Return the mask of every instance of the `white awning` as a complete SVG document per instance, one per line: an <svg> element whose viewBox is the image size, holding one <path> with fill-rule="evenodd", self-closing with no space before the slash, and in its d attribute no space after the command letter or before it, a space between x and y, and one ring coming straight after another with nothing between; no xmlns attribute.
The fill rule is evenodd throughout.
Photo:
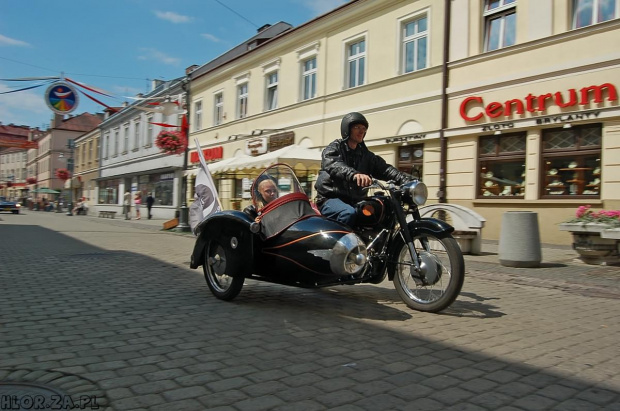
<svg viewBox="0 0 620 411"><path fill-rule="evenodd" d="M292 145L254 157L248 156L235 157L210 165L209 168L212 173L254 169L263 169L271 165L278 163L284 163L295 169L320 169L321 161L321 151L318 149L312 149L303 147L296 145Z"/></svg>

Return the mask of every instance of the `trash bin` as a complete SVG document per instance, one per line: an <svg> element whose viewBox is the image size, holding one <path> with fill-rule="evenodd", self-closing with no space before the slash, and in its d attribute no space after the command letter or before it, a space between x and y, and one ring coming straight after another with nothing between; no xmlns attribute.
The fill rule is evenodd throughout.
<svg viewBox="0 0 620 411"><path fill-rule="evenodd" d="M539 267L542 257L538 220L537 213L529 211L508 211L503 214L499 245L499 261L502 266L525 268Z"/></svg>

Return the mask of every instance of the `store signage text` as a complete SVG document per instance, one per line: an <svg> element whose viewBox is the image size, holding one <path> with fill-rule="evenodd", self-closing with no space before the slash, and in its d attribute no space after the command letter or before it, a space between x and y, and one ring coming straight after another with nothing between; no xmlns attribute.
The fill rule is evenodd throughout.
<svg viewBox="0 0 620 411"><path fill-rule="evenodd" d="M522 99L511 99L504 102L491 102L486 104L481 96L471 96L464 99L460 105L460 116L467 121L476 121L482 119L485 114L490 118L509 117L515 114L524 114L526 110L528 113L544 112L548 106L554 104L562 108L571 107L578 105L583 106L593 103L602 103L606 94L608 102L613 102L618 100L618 94L615 86L610 83L604 83L597 86L595 85L584 87L579 90L573 89L568 89L568 98L566 98L562 92L549 93L538 95L529 94Z"/></svg>
<svg viewBox="0 0 620 411"><path fill-rule="evenodd" d="M293 131L289 131L287 132L275 134L269 137L269 151L273 151L294 144L294 137L295 135Z"/></svg>
<svg viewBox="0 0 620 411"><path fill-rule="evenodd" d="M426 138L426 134L417 134L415 135L411 135L398 137L386 138L386 144L398 142L407 142L407 141L424 139Z"/></svg>
<svg viewBox="0 0 620 411"><path fill-rule="evenodd" d="M499 123L488 125L483 126L482 128L482 132L492 131L515 128L514 127L514 123L510 122L505 122L507 123Z"/></svg>
<svg viewBox="0 0 620 411"><path fill-rule="evenodd" d="M586 120L592 118L598 118L601 112L599 111L591 111L589 112L585 112L578 114L562 115L546 117L538 118L536 120L537 125L549 124L558 123L562 123L579 120Z"/></svg>
<svg viewBox="0 0 620 411"><path fill-rule="evenodd" d="M248 155L254 156L266 153L268 147L266 138L255 138L257 139L248 140L246 143L245 153Z"/></svg>
<svg viewBox="0 0 620 411"><path fill-rule="evenodd" d="M221 146L211 148L207 148L202 150L204 157L206 161L219 159L223 159L223 147ZM190 163L196 163L200 162L197 150L190 153Z"/></svg>

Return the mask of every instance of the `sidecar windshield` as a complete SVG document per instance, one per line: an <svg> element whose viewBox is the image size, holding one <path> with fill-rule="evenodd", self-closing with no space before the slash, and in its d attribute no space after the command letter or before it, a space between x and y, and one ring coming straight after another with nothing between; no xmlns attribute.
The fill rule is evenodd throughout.
<svg viewBox="0 0 620 411"><path fill-rule="evenodd" d="M275 164L264 170L254 181L251 188L251 194L253 203L257 211L259 211L268 204L278 198L294 193L305 193L294 172L287 164Z"/></svg>

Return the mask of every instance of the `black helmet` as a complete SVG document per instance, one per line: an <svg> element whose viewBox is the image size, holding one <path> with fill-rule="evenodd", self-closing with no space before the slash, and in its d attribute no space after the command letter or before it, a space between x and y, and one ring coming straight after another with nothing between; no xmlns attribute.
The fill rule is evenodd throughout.
<svg viewBox="0 0 620 411"><path fill-rule="evenodd" d="M361 124L368 128L369 124L365 117L359 112L353 112L344 116L341 122L341 135L344 140L348 139L350 135L350 127L356 124Z"/></svg>

